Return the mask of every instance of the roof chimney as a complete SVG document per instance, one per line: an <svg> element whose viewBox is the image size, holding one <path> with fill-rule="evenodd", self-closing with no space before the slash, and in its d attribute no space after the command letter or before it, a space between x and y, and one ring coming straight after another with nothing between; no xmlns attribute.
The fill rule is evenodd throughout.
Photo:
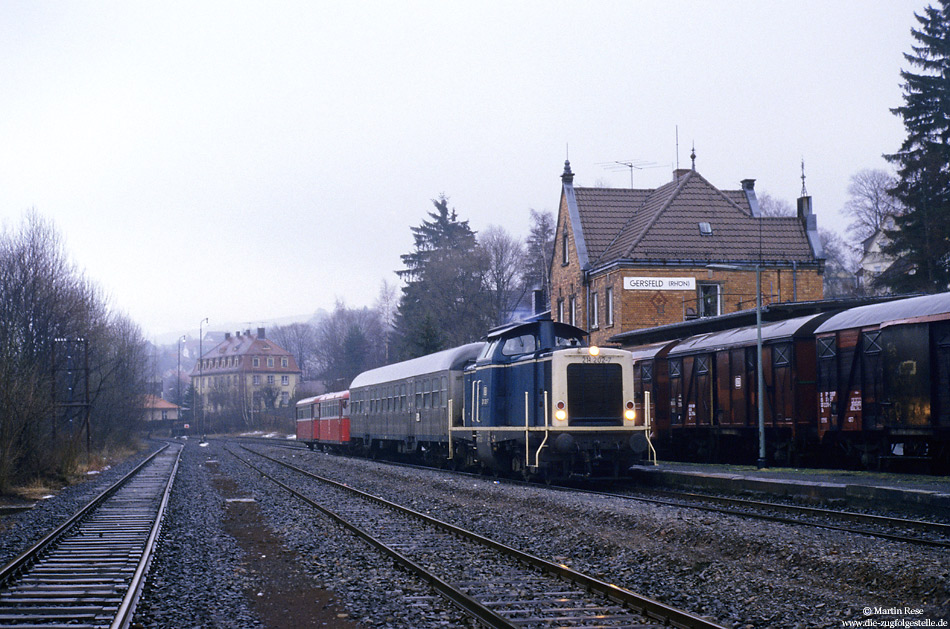
<svg viewBox="0 0 950 629"><path fill-rule="evenodd" d="M265 328L260 326L257 330L257 336L258 340L262 340L266 338L265 333Z"/></svg>
<svg viewBox="0 0 950 629"><path fill-rule="evenodd" d="M572 184L574 175L571 169L569 160L565 160L564 166L564 170L561 177L563 183L568 184Z"/></svg>
<svg viewBox="0 0 950 629"><path fill-rule="evenodd" d="M227 332L225 334L225 341L228 341L230 338L230 334L231 333Z"/></svg>
<svg viewBox="0 0 950 629"><path fill-rule="evenodd" d="M675 169L673 172L673 182L678 181L684 177L692 171L692 169Z"/></svg>
<svg viewBox="0 0 950 629"><path fill-rule="evenodd" d="M825 258L817 228L817 218L812 209L812 197L804 195L797 199L797 214L804 227L810 245L815 258L823 259Z"/></svg>
<svg viewBox="0 0 950 629"><path fill-rule="evenodd" d="M760 209L754 189L755 179L743 179L741 182L742 189L745 194L751 210L753 217L760 217Z"/></svg>

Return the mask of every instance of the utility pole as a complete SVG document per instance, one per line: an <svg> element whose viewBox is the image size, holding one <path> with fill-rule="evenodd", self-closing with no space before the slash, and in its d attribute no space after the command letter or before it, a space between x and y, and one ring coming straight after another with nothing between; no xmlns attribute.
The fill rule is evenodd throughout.
<svg viewBox="0 0 950 629"><path fill-rule="evenodd" d="M77 414L81 417L80 431L85 429L87 457L91 450L91 434L90 415L91 409L89 385L88 341L81 337L73 339L58 336L54 341L52 357L52 397L54 405L58 412L53 414L52 425L52 434L55 439L57 432L57 418L61 412L64 422L68 425ZM61 363L57 359L61 353L63 358ZM62 386L56 387L61 378Z"/></svg>

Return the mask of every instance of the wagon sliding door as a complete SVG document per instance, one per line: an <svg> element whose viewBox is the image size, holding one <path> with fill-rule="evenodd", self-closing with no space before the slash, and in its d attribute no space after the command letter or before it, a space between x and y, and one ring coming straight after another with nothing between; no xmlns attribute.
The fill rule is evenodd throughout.
<svg viewBox="0 0 950 629"><path fill-rule="evenodd" d="M935 388L933 414L935 426L946 429L950 428L950 322L940 322L933 325L935 368L933 384Z"/></svg>

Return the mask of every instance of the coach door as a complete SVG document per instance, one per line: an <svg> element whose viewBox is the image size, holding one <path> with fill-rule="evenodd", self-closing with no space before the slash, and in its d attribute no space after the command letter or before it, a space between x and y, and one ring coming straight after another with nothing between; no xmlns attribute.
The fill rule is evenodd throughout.
<svg viewBox="0 0 950 629"><path fill-rule="evenodd" d="M934 352L935 361L934 380L933 386L936 387L933 397L934 403L932 410L935 426L950 427L950 322L933 323L933 334L935 343Z"/></svg>
<svg viewBox="0 0 950 629"><path fill-rule="evenodd" d="M795 410L795 401L794 397L795 385L793 375L793 345L790 341L771 345L771 376L772 382L770 387L772 400L772 409L771 418L775 424L788 426L794 424Z"/></svg>
<svg viewBox="0 0 950 629"><path fill-rule="evenodd" d="M683 361L679 358L672 358L668 360L669 374L669 380L670 420L672 426L682 426L684 421L683 410Z"/></svg>
<svg viewBox="0 0 950 629"><path fill-rule="evenodd" d="M881 334L881 330L871 330L862 333L861 346L861 372L862 418L864 430L874 430L883 427L884 420L882 403L884 399L883 390L884 383L883 356Z"/></svg>

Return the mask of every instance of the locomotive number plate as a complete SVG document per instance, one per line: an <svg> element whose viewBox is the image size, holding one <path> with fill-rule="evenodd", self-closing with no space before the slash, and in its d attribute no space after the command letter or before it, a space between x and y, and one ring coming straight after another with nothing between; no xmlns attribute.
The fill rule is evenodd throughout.
<svg viewBox="0 0 950 629"><path fill-rule="evenodd" d="M583 363L588 364L603 364L610 363L614 357L611 356L583 356Z"/></svg>

